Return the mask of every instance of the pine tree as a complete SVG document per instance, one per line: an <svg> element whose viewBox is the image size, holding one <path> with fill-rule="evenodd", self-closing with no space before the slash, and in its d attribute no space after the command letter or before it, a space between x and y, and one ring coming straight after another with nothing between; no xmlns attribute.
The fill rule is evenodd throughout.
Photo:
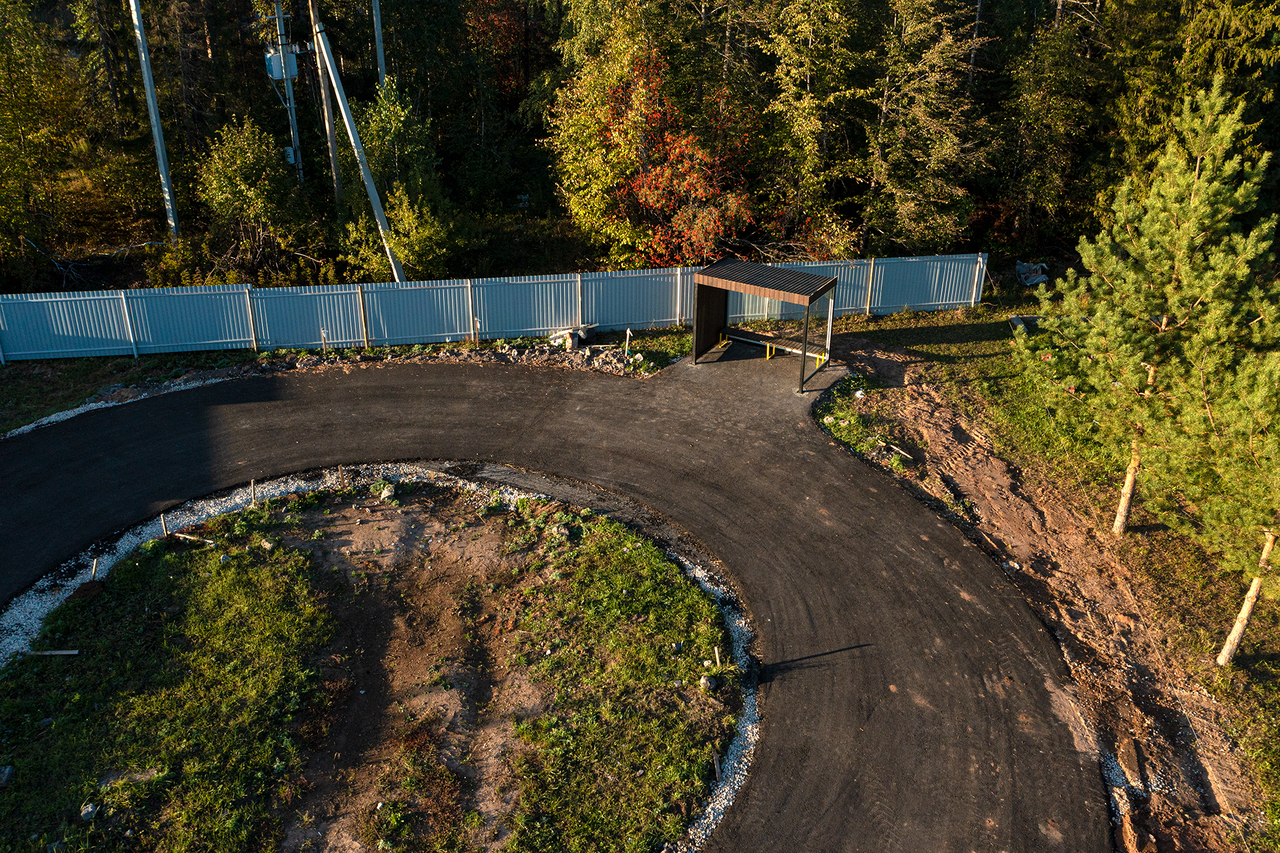
<svg viewBox="0 0 1280 853"><path fill-rule="evenodd" d="M1163 440L1181 407L1192 397L1201 376L1228 375L1256 351L1252 324L1267 296L1255 282L1255 271L1270 259L1276 218L1268 218L1248 229L1242 223L1256 207L1269 156L1248 164L1236 151L1249 140L1242 119L1243 101L1233 106L1218 77L1212 89L1187 99L1147 187L1137 178L1126 179L1113 206L1114 222L1093 241L1082 240L1078 247L1088 276L1069 275L1052 291L1041 288L1042 327L1048 334L1019 341L1030 364L1043 368L1064 392L1084 400L1099 424L1102 440L1130 458L1113 532L1123 534L1144 453L1157 447L1164 453L1162 471L1178 471L1187 460L1169 455L1177 449Z"/></svg>
<svg viewBox="0 0 1280 853"><path fill-rule="evenodd" d="M1280 584L1267 573L1276 536L1280 531L1280 350L1280 289L1274 283L1257 291L1251 301L1250 341L1228 369L1214 369L1214 363L1194 364L1186 386L1174 390L1175 417L1165 427L1163 442L1170 451L1155 459L1154 472L1168 493L1157 504L1163 518L1199 541L1217 559L1223 571L1240 573L1251 582L1247 597L1217 663L1229 664L1248 624L1258 594L1273 598L1280 594Z"/></svg>

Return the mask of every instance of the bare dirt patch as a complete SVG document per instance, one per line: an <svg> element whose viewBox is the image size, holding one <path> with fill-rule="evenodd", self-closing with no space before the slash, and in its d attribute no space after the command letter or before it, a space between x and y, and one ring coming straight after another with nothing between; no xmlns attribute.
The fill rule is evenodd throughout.
<svg viewBox="0 0 1280 853"><path fill-rule="evenodd" d="M990 437L932 384L925 361L904 351L878 349L868 340L842 339L832 357L884 387L857 402L861 412L885 425L888 438L912 459L897 476L903 484L950 517L1000 564L1059 642L1073 676L1076 703L1086 718L1100 753L1100 771L1111 798L1116 847L1122 851L1238 851L1246 828L1263 826L1259 792L1242 766L1234 744L1223 732L1224 711L1166 651L1167 627L1154 618L1140 598L1140 585L1121 560L1105 520L1091 518L1050 483L1000 458ZM873 461L888 463L896 451L887 446L870 454Z"/></svg>
<svg viewBox="0 0 1280 853"><path fill-rule="evenodd" d="M466 845L474 849L496 849L507 835L502 820L515 808L517 793L509 758L526 747L514 734L514 721L539 715L547 701L541 690L509 665L519 587L543 582L536 572L526 573L530 555L510 549L504 520L479 514L486 499L464 491L424 487L398 506L374 496L348 500L300 513L297 528L281 538L286 545L310 551L316 564L340 579L345 591L330 601L338 631L320 663L329 711L313 732L303 794L291 807L284 850L348 851L376 848L379 811L405 799L443 822L458 822L470 812ZM421 789L405 781L405 763L439 763L435 773L420 774Z"/></svg>
<svg viewBox="0 0 1280 853"><path fill-rule="evenodd" d="M534 752L516 726L559 710L558 696L530 677L528 658L542 659L543 648L529 649L531 634L522 628L523 607L541 587L562 583L554 554L570 534L556 521L533 528L495 502L489 491L461 489L444 481L400 486L400 494L329 497L288 508L280 533L253 545L305 550L328 582L326 601L336 627L334 636L317 661L323 695L299 731L307 751L306 767L284 812L284 851L350 851L390 848L496 851L509 840L521 796L519 762ZM724 714L738 710L741 698L727 688L710 693L687 688L669 691L690 722L721 738ZM584 512L551 500L533 510L547 519L561 511ZM698 803L672 801L687 821Z"/></svg>

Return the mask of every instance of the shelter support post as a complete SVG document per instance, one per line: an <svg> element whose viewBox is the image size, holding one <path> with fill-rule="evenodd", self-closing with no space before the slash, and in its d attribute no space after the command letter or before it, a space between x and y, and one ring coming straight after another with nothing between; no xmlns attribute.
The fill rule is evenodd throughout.
<svg viewBox="0 0 1280 853"><path fill-rule="evenodd" d="M803 393L806 380L806 371L808 352L809 324L810 324L810 306L806 305L805 310L802 340L800 367L800 380L798 392Z"/></svg>
<svg viewBox="0 0 1280 853"><path fill-rule="evenodd" d="M830 358L834 316L834 295L828 294L828 308L825 344L823 351L815 355L815 366L812 372L805 373L805 366L808 355L809 320L810 308L806 306L804 340L802 347L800 392L805 391L805 384L825 367Z"/></svg>
<svg viewBox="0 0 1280 853"><path fill-rule="evenodd" d="M833 333L834 315L834 306L835 300L834 290L829 293L828 298L829 303L825 344L826 360L829 360Z"/></svg>

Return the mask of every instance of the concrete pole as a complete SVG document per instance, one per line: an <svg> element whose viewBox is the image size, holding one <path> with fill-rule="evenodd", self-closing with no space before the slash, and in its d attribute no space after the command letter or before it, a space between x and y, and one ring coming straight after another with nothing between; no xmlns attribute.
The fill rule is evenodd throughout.
<svg viewBox="0 0 1280 853"><path fill-rule="evenodd" d="M172 240L177 240L179 233L175 196L171 181L162 127L160 119L148 48L143 25L140 0L130 0L130 6L139 53L139 58L144 84L150 120L156 152L167 217Z"/></svg>
<svg viewBox="0 0 1280 853"><path fill-rule="evenodd" d="M386 252L396 281L401 283L406 280L401 264L389 242L390 231L385 215L350 108L344 93L323 25L319 24L316 29L316 45L317 51L328 71L351 145L355 154Z"/></svg>
<svg viewBox="0 0 1280 853"><path fill-rule="evenodd" d="M325 63L319 59L319 35L323 27L319 19L318 0L308 0L309 9L312 25L322 97L323 119L326 134L332 178L335 209L340 205L342 192L338 155L337 140L331 89L327 81Z"/></svg>
<svg viewBox="0 0 1280 853"><path fill-rule="evenodd" d="M286 95L286 105L288 110L295 166L299 183L303 183L303 168L300 147L300 137L296 117L296 106L291 78L289 74L289 67L288 58L292 51L292 46L288 44L283 22L284 18L281 5L277 2L275 7L280 55L284 73L284 84Z"/></svg>

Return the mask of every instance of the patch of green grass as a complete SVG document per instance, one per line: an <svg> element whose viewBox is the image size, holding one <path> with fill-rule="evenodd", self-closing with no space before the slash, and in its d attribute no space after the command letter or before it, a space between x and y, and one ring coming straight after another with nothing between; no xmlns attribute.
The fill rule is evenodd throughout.
<svg viewBox="0 0 1280 853"><path fill-rule="evenodd" d="M1123 473L1124 459L1096 443L1091 418L1079 405L1055 397L1019 365L1015 355L1013 333L1007 318L1013 311L981 306L941 312L905 312L883 316L853 315L836 320L836 332L854 338L864 338L881 347L901 349L922 363L930 382L941 387L960 410L984 423L1002 454L1021 465L1046 471L1088 490L1111 483Z"/></svg>
<svg viewBox="0 0 1280 853"><path fill-rule="evenodd" d="M0 799L0 846L41 851L56 841L75 848L182 851L270 849L278 838L276 808L296 795L301 768L298 723L315 695L315 676L306 663L328 634L328 623L313 586L308 557L279 547L271 552L234 550L223 563L222 549L177 547L154 541L115 566L98 597L69 601L49 616L35 649L79 649L75 657L21 657L0 672L0 764L16 767L14 781ZM101 807L92 823L79 819L85 803Z"/></svg>
<svg viewBox="0 0 1280 853"><path fill-rule="evenodd" d="M870 453L882 443L883 438L874 431L875 418L858 410L859 392L864 396L870 392L870 384L865 376L853 373L838 382L819 398L813 409L814 416L827 432L851 449L861 454Z"/></svg>
<svg viewBox="0 0 1280 853"><path fill-rule="evenodd" d="M630 369L642 375L652 374L692 352L692 336L690 326L673 326L664 328L633 330L629 350L632 356L641 355L640 360L633 362ZM600 333L598 343L613 343L622 348L625 343L625 330Z"/></svg>
<svg viewBox="0 0 1280 853"><path fill-rule="evenodd" d="M553 580L529 592L522 627L533 635L520 651L534 678L550 690L553 697L548 713L519 723L516 731L536 748L518 762L522 796L507 851L650 851L679 836L712 778L712 751L724 751L733 734L734 714L720 699L736 696L740 675L725 654L720 668L702 665L730 643L717 607L656 547L611 520L560 513L548 519L526 504L524 514L529 523L568 526L571 535L555 540L547 567ZM703 695L697 684L703 674L712 674L722 682L715 696Z"/></svg>

